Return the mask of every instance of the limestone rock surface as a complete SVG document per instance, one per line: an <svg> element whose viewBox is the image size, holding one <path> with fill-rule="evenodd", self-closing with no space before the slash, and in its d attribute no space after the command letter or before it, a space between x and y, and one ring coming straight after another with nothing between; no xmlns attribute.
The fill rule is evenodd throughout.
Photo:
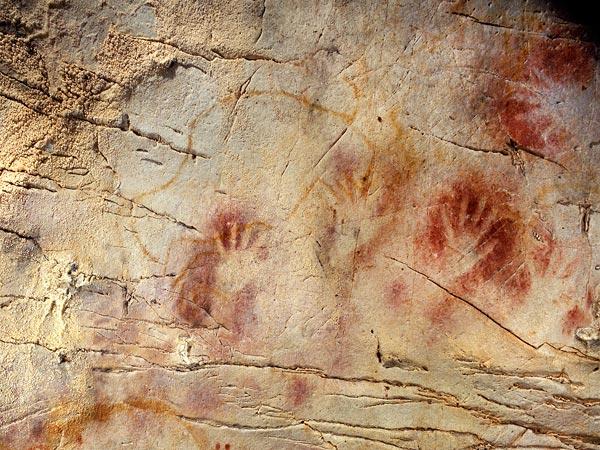
<svg viewBox="0 0 600 450"><path fill-rule="evenodd" d="M597 37L559 4L543 0L353 0L0 0L0 449L561 449L600 449L600 78Z"/></svg>

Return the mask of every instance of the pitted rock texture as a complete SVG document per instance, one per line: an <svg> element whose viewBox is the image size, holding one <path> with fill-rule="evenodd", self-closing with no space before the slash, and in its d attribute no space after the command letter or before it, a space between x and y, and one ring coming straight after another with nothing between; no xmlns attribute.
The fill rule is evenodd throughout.
<svg viewBox="0 0 600 450"><path fill-rule="evenodd" d="M522 449L600 449L600 221L600 93L597 36L555 3L544 1L425 1L59 0L0 0L0 449Z"/></svg>

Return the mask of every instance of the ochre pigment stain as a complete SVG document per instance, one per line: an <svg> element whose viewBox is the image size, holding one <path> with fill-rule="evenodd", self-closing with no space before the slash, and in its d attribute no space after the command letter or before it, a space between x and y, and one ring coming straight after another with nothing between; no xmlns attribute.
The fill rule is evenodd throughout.
<svg viewBox="0 0 600 450"><path fill-rule="evenodd" d="M84 407L77 402L66 403L53 409L52 417L35 429L31 435L29 445L15 447L11 446L7 448L25 448L29 450L48 450L63 446L70 448L89 448L89 443L84 439L89 430L97 432L97 427L119 417L121 421L124 414L133 423L137 424L136 428L130 431L129 437L133 440L141 440L150 428L155 428L157 424L171 419L181 424L181 425L201 448L205 448L206 440L202 434L192 430L191 426L183 421L171 407L162 402L144 397L133 397L125 401L119 402L108 402L100 401ZM210 404L198 403L193 406L199 411L204 411L205 406L211 408Z"/></svg>
<svg viewBox="0 0 600 450"><path fill-rule="evenodd" d="M361 167L361 162L355 155L347 151L338 150L334 152L330 162L328 176L320 178L319 182L323 189L325 220L318 232L317 244L318 242L317 256L328 276L345 280L351 280L353 271L353 257L339 259L339 247L344 235L352 238L358 229L358 223L363 218L366 201L372 183L373 169L373 160L370 161L366 168ZM349 292L344 292L343 296L348 296Z"/></svg>
<svg viewBox="0 0 600 450"><path fill-rule="evenodd" d="M489 132L503 140L502 145L512 145L552 159L569 150L574 146L574 137L566 126L560 104L574 100L590 86L594 75L595 61L593 47L590 43L560 39L553 40L536 36L520 36L506 36L502 50L489 62L490 70L498 75L489 79L483 88L482 95L475 100L474 107L477 113L482 113L486 120ZM488 105L481 110L479 104ZM490 58L486 56L481 60Z"/></svg>
<svg viewBox="0 0 600 450"><path fill-rule="evenodd" d="M231 450L231 444L227 443L225 443L222 447L221 443L217 443L214 448L216 449L214 450Z"/></svg>
<svg viewBox="0 0 600 450"><path fill-rule="evenodd" d="M551 275L556 275L551 269L552 262L556 259L560 252L557 246L556 240L550 231L546 227L539 225L541 226L534 227L533 237L539 244L532 250L532 257L533 265L537 274L540 276Z"/></svg>
<svg viewBox="0 0 600 450"><path fill-rule="evenodd" d="M403 217L404 203L410 188L410 182L422 163L414 158L414 151L399 132L396 140L382 149L367 141L350 145L340 144L331 150L322 164L323 170L308 187L306 193L302 197L312 209L306 213L313 218L315 244L314 250L323 281L323 301L331 311L331 317L323 328L323 339L333 355L331 359L331 373L342 373L349 368L354 355L339 350L356 339L357 330L356 323L361 320L359 300L355 296L354 287L361 287L366 273L375 268L387 245L395 236L394 231ZM386 116L386 120L394 120Z"/></svg>
<svg viewBox="0 0 600 450"><path fill-rule="evenodd" d="M263 223L256 220L246 211L234 205L223 205L212 214L205 227L206 238L192 242L191 256L175 281L174 288L177 293L175 313L180 320L192 327L224 327L229 333L231 338L235 340L243 339L254 327L257 323L255 308L257 292L257 288L251 280L247 282L239 289L229 293L223 286L227 285L221 278L220 269L227 260L238 258L244 252L255 251L257 259L264 258L264 252L255 246L259 235L267 226Z"/></svg>
<svg viewBox="0 0 600 450"><path fill-rule="evenodd" d="M530 46L528 51L524 51L522 55L525 59L524 66L526 71L525 75L538 87L553 85L566 85L581 89L586 89L592 80L595 68L594 49L592 44L588 42L560 39L553 40L547 39L541 39Z"/></svg>
<svg viewBox="0 0 600 450"><path fill-rule="evenodd" d="M295 378L288 384L288 393L287 393L289 401L291 407L296 408L301 406L305 404L310 397L312 389L309 385L306 379L302 378Z"/></svg>
<svg viewBox="0 0 600 450"><path fill-rule="evenodd" d="M426 215L422 218L423 232L416 234L414 241L418 267L455 295L474 301L484 310L493 315L499 314L504 317L517 306L523 306L532 297L535 285L544 279L551 280L568 279L581 261L578 255L568 260L549 226L538 215L523 208L519 189L509 182L495 182L472 173L463 173L433 194L433 198L426 209ZM572 336L575 329L589 323L590 312L573 303L572 294L565 292L565 298L570 298L571 308L565 315L561 326L563 334ZM434 325L444 322L444 310L440 305L425 314ZM388 299L401 298L404 291L404 285L391 284L388 288Z"/></svg>
<svg viewBox="0 0 600 450"><path fill-rule="evenodd" d="M529 293L531 286L531 275L528 267L524 265L523 246L523 226L522 219L512 205L511 195L505 190L500 189L483 180L473 176L467 176L455 182L445 191L439 194L428 210L424 234L418 235L415 244L424 261L428 260L439 268L448 267L448 270L457 272L453 287L461 294L474 292L488 283L492 283L506 291L512 299L519 300Z"/></svg>
<svg viewBox="0 0 600 450"><path fill-rule="evenodd" d="M449 296L445 296L426 310L426 317L434 329L438 331L447 330L451 329L453 324L458 307L457 300Z"/></svg>
<svg viewBox="0 0 600 450"><path fill-rule="evenodd" d="M392 310L397 311L401 310L410 304L410 292L408 286L404 280L396 280L386 288L385 297L386 303Z"/></svg>
<svg viewBox="0 0 600 450"><path fill-rule="evenodd" d="M570 310L565 313L563 320L563 326L562 331L565 336L569 336L573 334L576 329L584 326L589 324L591 321L589 314L586 314L578 305L574 305Z"/></svg>
<svg viewBox="0 0 600 450"><path fill-rule="evenodd" d="M510 140L516 146L548 156L553 156L567 145L570 134L563 126L556 122L556 117L545 111L544 100L528 90L520 88L508 89L496 99L495 107L502 127Z"/></svg>
<svg viewBox="0 0 600 450"><path fill-rule="evenodd" d="M411 149L399 133L397 142L384 150L369 152L361 160L356 153L348 149L337 149L329 162L326 174L318 180L324 191L322 209L325 214L325 219L318 230L319 242L318 254L320 262L334 270L335 276L352 281L357 273L371 269L382 250L394 235L394 231L405 214L407 196L410 192L412 180L421 168L422 161L416 159ZM344 252L339 251L344 239L353 238L356 243L351 250ZM365 236L361 226L366 221L374 226L374 231Z"/></svg>

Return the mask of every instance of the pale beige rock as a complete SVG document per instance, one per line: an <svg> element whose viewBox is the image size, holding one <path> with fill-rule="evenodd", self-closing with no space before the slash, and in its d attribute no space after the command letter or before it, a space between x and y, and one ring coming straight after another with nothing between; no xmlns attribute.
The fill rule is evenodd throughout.
<svg viewBox="0 0 600 450"><path fill-rule="evenodd" d="M0 365L0 449L315 449L600 448L599 236L598 229L599 133L597 44L590 32L546 1L282 1L47 1L21 2L0 2Z"/></svg>

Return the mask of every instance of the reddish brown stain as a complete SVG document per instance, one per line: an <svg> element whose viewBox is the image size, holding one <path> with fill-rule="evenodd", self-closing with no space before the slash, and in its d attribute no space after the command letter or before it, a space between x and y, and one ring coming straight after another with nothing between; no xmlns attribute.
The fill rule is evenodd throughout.
<svg viewBox="0 0 600 450"><path fill-rule="evenodd" d="M560 276L563 279L567 279L573 276L581 265L582 263L581 259L577 257L575 257L567 263L566 263L561 271Z"/></svg>
<svg viewBox="0 0 600 450"><path fill-rule="evenodd" d="M67 412L66 408L62 407L56 408L60 410L64 409L64 417L60 416L43 424L43 427L32 431L31 438L36 439L44 438L46 444L38 443L27 448L31 450L38 449L54 448L59 442L72 445L80 446L83 442L82 435L85 430L91 423L107 421L112 414L118 410L123 410L123 404L113 405L98 403L89 407Z"/></svg>
<svg viewBox="0 0 600 450"><path fill-rule="evenodd" d="M220 275L220 267L230 258L238 258L241 252L251 251L256 252L257 260L264 260L265 254L256 244L259 234L267 228L265 224L253 218L250 213L234 205L223 205L212 214L205 228L207 238L192 242L191 255L181 272L175 280L174 287L177 293L175 312L178 318L193 327L214 327L216 323L230 332L235 339L242 339L257 322L255 308L256 304L257 288L252 282L248 282L240 289L229 293Z"/></svg>
<svg viewBox="0 0 600 450"><path fill-rule="evenodd" d="M329 169L319 181L325 188L327 201L323 209L327 215L327 219L321 227L318 240L320 261L337 267L337 272L343 271L352 274L372 268L375 260L383 247L394 237L394 232L405 206L407 195L410 191L410 182L419 170L423 161L415 158L411 150L399 141L396 146L380 152L374 151L361 160L357 155L348 150L337 150L329 164ZM361 222L367 220L380 222L370 237L359 244L341 260L336 260L333 256L343 230L349 235L360 236Z"/></svg>
<svg viewBox="0 0 600 450"><path fill-rule="evenodd" d="M225 449L223 450L229 450L231 449L231 445L228 443L226 443L223 448ZM215 450L221 450L221 448L222 448L220 443L217 443L215 447Z"/></svg>
<svg viewBox="0 0 600 450"><path fill-rule="evenodd" d="M315 188L315 199L318 203L317 214L309 212L316 217L315 230L315 255L323 274L330 297L324 300L330 304L329 312L330 316L322 330L318 339L326 343L331 357L328 362L330 373L342 373L348 370L354 355L341 350L351 343L358 318L357 307L353 300L353 289L356 277L372 266L379 250L390 234L382 237L381 229L391 227L388 223L377 226L375 234L371 225L365 226L365 222L372 224L377 212L377 204L376 200L384 189L374 186L375 179L380 184L380 160L376 152L366 151L362 153L346 147L340 147L332 152L331 157L324 162L325 170L314 183ZM289 401L292 407L300 402L301 395L293 395ZM390 217L386 222L392 222L394 218Z"/></svg>
<svg viewBox="0 0 600 450"><path fill-rule="evenodd" d="M537 243L532 253L532 260L537 274L542 276L547 274L553 260L557 257L558 251L556 239L555 239L550 231L544 227L540 226L534 228L533 235Z"/></svg>
<svg viewBox="0 0 600 450"><path fill-rule="evenodd" d="M433 306L429 307L426 312L426 317L435 328L440 329L446 329L451 327L457 307L456 300L450 297L446 297L441 300L436 302Z"/></svg>
<svg viewBox="0 0 600 450"><path fill-rule="evenodd" d="M355 201L361 198L365 198L368 194L372 182L373 168L373 161L370 162L364 172L359 174L359 162L356 156L340 152L336 152L334 159L334 179L337 190L343 192L348 199Z"/></svg>
<svg viewBox="0 0 600 450"><path fill-rule="evenodd" d="M80 448L83 444L83 437L86 430L95 424L108 422L116 413L127 413L134 422L139 419L137 412L142 411L162 417L178 418L177 414L167 405L159 401L147 398L133 397L123 402L115 402L115 403L100 401L87 406L82 406L77 403L69 403L61 405L54 409L54 417L45 423L42 430L35 432L39 437L43 437L46 442L37 444L31 447L27 447L29 450L55 448L60 445L72 448ZM185 429L188 424L182 424ZM134 429L133 433L139 431ZM144 424L140 423L143 429Z"/></svg>
<svg viewBox="0 0 600 450"><path fill-rule="evenodd" d="M571 336L577 328L587 325L590 321L590 319L578 305L576 305L569 310L565 315L563 319L563 324L562 331L565 336Z"/></svg>
<svg viewBox="0 0 600 450"><path fill-rule="evenodd" d="M46 421L37 419L28 427L19 427L18 433L12 433L9 431L8 435L0 437L0 449L3 450L16 449L23 448L29 450L50 450L52 447L48 444L52 441L53 437L49 434Z"/></svg>
<svg viewBox="0 0 600 450"><path fill-rule="evenodd" d="M233 305L231 317L231 331L238 336L242 336L244 332L257 324L257 317L255 311L256 298L257 292L256 288L252 283L248 283L238 292L233 296L231 304Z"/></svg>
<svg viewBox="0 0 600 450"><path fill-rule="evenodd" d="M373 267L375 262L376 257L380 254L381 250L390 239L391 239L393 230L396 224L394 219L391 220L377 228L377 229L373 236L365 242L357 246L353 254L353 259L352 264L354 273L361 270L367 270Z"/></svg>
<svg viewBox="0 0 600 450"><path fill-rule="evenodd" d="M511 142L518 147L526 149L547 157L553 158L574 146L574 137L565 125L564 114L561 104L576 98L592 82L596 65L593 47L590 43L561 39L549 39L537 36L513 35L505 35L501 48L492 49L478 59L475 66L482 66L482 71L496 73L493 77L486 78L480 93L475 96L472 104L475 113L484 115L489 132L501 147Z"/></svg>
<svg viewBox="0 0 600 450"><path fill-rule="evenodd" d="M558 39L554 40L544 39L537 42L535 40L526 56L526 67L532 82L539 87L552 83L562 85L573 85L578 88L586 88L593 78L595 66L594 51L592 44L580 41L573 41Z"/></svg>
<svg viewBox="0 0 600 450"><path fill-rule="evenodd" d="M249 213L236 206L226 205L219 208L211 218L208 224L207 231L211 234L215 244L226 250L237 250L249 248L255 243L257 236L257 228L252 226L254 222L249 217Z"/></svg>
<svg viewBox="0 0 600 450"><path fill-rule="evenodd" d="M319 184L324 188L322 192L324 203L324 219L317 232L317 258L329 277L347 281L351 281L357 262L354 256L358 255L359 260L368 253L368 249L358 247L353 254L345 255L339 255L338 249L342 241L349 236L355 237L359 231L361 221L370 209L366 200L372 185L374 169L374 162L373 157L365 164L353 153L348 150L336 150L328 164L326 174L319 179ZM345 284L339 286L341 296L347 297L349 293Z"/></svg>
<svg viewBox="0 0 600 450"><path fill-rule="evenodd" d="M42 421L37 421L32 425L31 436L33 441L37 442L45 440L47 437L47 435L45 427L45 423Z"/></svg>
<svg viewBox="0 0 600 450"><path fill-rule="evenodd" d="M561 124L557 123L551 112L546 111L539 95L525 89L514 89L504 92L497 106L497 113L501 124L508 138L519 147L538 152L551 156L560 151L566 144L571 135Z"/></svg>
<svg viewBox="0 0 600 450"><path fill-rule="evenodd" d="M532 278L531 273L526 266L522 266L506 281L505 286L507 289L509 294L515 299L519 300L523 300L524 296L531 291L532 283Z"/></svg>
<svg viewBox="0 0 600 450"><path fill-rule="evenodd" d="M180 291L177 299L176 310L177 316L189 324L194 327L202 326L205 322L207 316L210 316L212 306L216 295L214 291L217 277L217 268L220 262L220 256L212 244L205 242L195 244L194 255L182 274L177 279L176 286Z"/></svg>
<svg viewBox="0 0 600 450"><path fill-rule="evenodd" d="M399 310L406 306L410 303L410 295L408 287L405 282L401 280L397 280L387 287L385 295L385 299L387 304L394 310Z"/></svg>
<svg viewBox="0 0 600 450"><path fill-rule="evenodd" d="M328 189L335 199L335 203L342 205L359 201L364 199L368 194L371 186L373 174L373 160L364 168L362 167L361 162L356 155L348 151L343 151L339 150L334 153L330 164L331 168L329 181L321 178L321 183Z"/></svg>
<svg viewBox="0 0 600 450"><path fill-rule="evenodd" d="M298 407L306 403L312 392L312 390L307 381L303 378L296 378L288 385L288 397L290 402L293 407Z"/></svg>
<svg viewBox="0 0 600 450"><path fill-rule="evenodd" d="M50 440L52 436L48 433L48 429L46 427L46 423L41 420L37 420L33 425L31 429L30 440L31 447L28 447L28 449L33 450L49 450L51 447L47 445Z"/></svg>
<svg viewBox="0 0 600 450"><path fill-rule="evenodd" d="M307 190L300 198L299 204L306 201L309 208L307 216L313 218L315 259L323 278L325 297L322 301L327 304L327 312L330 316L317 338L326 343L332 356L328 362L330 373L342 373L348 370L356 355L339 350L351 344L357 329L355 321L360 320L359 307L353 293L355 288L361 288L360 284L366 273L376 266L388 244L397 237L396 229L406 216L402 213L407 196L412 190L412 180L423 164L423 160L415 158L415 152L401 128L396 122L396 111L380 120L398 131L395 139L388 141L387 147L377 145L364 136L361 143L341 141L321 162L322 172L307 186ZM301 211L297 205L292 211Z"/></svg>
<svg viewBox="0 0 600 450"><path fill-rule="evenodd" d="M107 423L117 415L122 419L123 414L127 416L127 420L130 425L127 429L129 438L134 441L148 433L149 429L157 430L159 425L164 425L165 420L174 421L191 436L200 448L208 448L208 444L204 433L195 429L189 424L180 418L181 411L174 409L171 405L147 396L146 391L143 396L134 395L122 401L98 400L90 403L84 402L79 398L74 401L66 401L54 406L49 416L40 421L36 419L30 428L21 427L17 430L11 430L10 440L2 437L0 444L0 448L7 449L46 450L59 447L74 448L88 448L90 442L84 442L84 438L90 433L98 432L98 426ZM198 396L203 400L196 399L187 402L194 405L211 408L213 404L223 402L214 398L213 391L205 391ZM197 413L201 413L204 409L198 409ZM143 385L144 390L147 386Z"/></svg>
<svg viewBox="0 0 600 450"><path fill-rule="evenodd" d="M585 306L588 311L592 309L594 302L594 295L591 288L588 288L586 294L586 301Z"/></svg>
<svg viewBox="0 0 600 450"><path fill-rule="evenodd" d="M219 395L218 390L212 385L205 385L197 387L192 386L185 402L185 406L189 408L197 415L201 416L209 412L212 412L223 405L223 401Z"/></svg>
<svg viewBox="0 0 600 450"><path fill-rule="evenodd" d="M415 244L424 262L436 264L440 268L448 262L462 269L455 281L456 288L463 293L473 292L488 282L493 282L499 287L506 287L514 297L518 298L528 293L531 286L531 278L528 267L523 267L522 222L521 217L513 207L511 197L508 192L478 177L465 175L460 181L455 182L447 192L442 192L429 208L424 235L417 235Z"/></svg>
<svg viewBox="0 0 600 450"><path fill-rule="evenodd" d="M405 160L400 162L392 160L388 161L384 161L380 168L381 188L381 192L375 204L374 216L377 217L388 214L398 213L404 210L406 197L409 190L408 186L411 178L415 175L419 168L420 164L417 160L409 155L404 154Z"/></svg>

